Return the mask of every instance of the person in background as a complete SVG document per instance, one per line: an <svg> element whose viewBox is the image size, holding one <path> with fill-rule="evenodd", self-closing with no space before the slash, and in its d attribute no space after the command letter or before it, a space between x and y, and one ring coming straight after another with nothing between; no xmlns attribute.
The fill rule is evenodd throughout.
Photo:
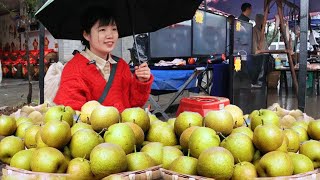
<svg viewBox="0 0 320 180"><path fill-rule="evenodd" d="M255 20L256 24L253 28L253 53L256 54L257 54L259 50L265 50L266 48L266 43L264 39L264 42L262 42L262 46L260 48L259 46L262 39L261 34L264 18L264 15L260 14L257 14Z"/></svg>
<svg viewBox="0 0 320 180"><path fill-rule="evenodd" d="M242 13L238 18L238 19L243 21L248 22L250 21L250 18L249 18L251 14L252 10L252 5L249 3L243 3L241 7Z"/></svg>

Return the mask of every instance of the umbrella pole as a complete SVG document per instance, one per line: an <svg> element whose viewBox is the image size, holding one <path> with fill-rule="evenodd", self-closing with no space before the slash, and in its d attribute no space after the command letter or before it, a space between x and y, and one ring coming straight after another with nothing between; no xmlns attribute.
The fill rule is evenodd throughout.
<svg viewBox="0 0 320 180"><path fill-rule="evenodd" d="M40 51L39 68L39 80L40 98L40 104L43 104L44 102L44 73L45 75L44 68L44 41L45 31L44 27L41 22L40 25L40 31L39 35Z"/></svg>

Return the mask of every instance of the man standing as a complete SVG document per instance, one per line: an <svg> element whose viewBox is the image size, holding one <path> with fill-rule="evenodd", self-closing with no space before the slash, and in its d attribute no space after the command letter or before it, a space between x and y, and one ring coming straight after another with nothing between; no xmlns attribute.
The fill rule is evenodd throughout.
<svg viewBox="0 0 320 180"><path fill-rule="evenodd" d="M252 5L249 3L243 3L241 7L242 13L238 18L240 20L248 22L250 21L249 15L250 17L252 10Z"/></svg>

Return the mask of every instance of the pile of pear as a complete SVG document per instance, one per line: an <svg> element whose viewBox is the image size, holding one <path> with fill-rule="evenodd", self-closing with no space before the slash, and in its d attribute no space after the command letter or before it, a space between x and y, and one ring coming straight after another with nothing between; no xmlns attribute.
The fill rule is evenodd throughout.
<svg viewBox="0 0 320 180"><path fill-rule="evenodd" d="M105 179L122 178L113 174L129 171L143 170L160 165L165 169L181 174L202 176L217 179L252 179L258 177L267 177L288 176L308 172L320 167L320 122L309 117L298 110L288 111L275 104L267 109L256 110L248 115L244 115L242 110L234 105L229 105L221 110L208 112L204 117L194 112L183 112L177 117L164 122L140 108L129 108L120 113L116 108L102 105L95 101L89 101L79 111L75 111L70 107L41 105L36 108L28 106L22 108L18 117L7 116L1 115L0 120L0 135L6 137L0 141L0 160L10 166L35 172L56 173L65 173L76 179Z"/></svg>

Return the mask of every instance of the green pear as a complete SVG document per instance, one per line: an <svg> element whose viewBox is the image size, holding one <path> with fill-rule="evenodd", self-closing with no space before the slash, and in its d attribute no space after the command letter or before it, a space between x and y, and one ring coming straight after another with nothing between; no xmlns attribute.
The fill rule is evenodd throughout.
<svg viewBox="0 0 320 180"><path fill-rule="evenodd" d="M187 112L180 113L178 117L176 118L174 126L175 133L180 137L180 136L183 132L183 131L192 126L202 126L203 122L203 117L198 113L193 112L189 112L185 111Z"/></svg>
<svg viewBox="0 0 320 180"><path fill-rule="evenodd" d="M277 151L288 152L288 146L289 140L285 134L283 140L283 141L281 146L277 149L275 150Z"/></svg>
<svg viewBox="0 0 320 180"><path fill-rule="evenodd" d="M68 144L71 138L71 130L69 125L66 121L60 120L51 120L53 121L49 121L41 128L40 133L42 141L50 147L53 147L59 149L63 148L64 146Z"/></svg>
<svg viewBox="0 0 320 180"><path fill-rule="evenodd" d="M257 172L255 166L249 162L241 162L237 164L236 164L234 168L234 174L233 172L232 180L247 180L256 179L257 177Z"/></svg>
<svg viewBox="0 0 320 180"><path fill-rule="evenodd" d="M88 129L84 129L77 131L72 137L69 145L70 151L73 158L78 158L76 157L82 158L89 159L92 149L99 144L100 144L99 137L100 135L95 132L95 131Z"/></svg>
<svg viewBox="0 0 320 180"><path fill-rule="evenodd" d="M293 110L289 112L289 115L293 116L296 120L297 119L302 116L303 116L303 112L301 110L297 109L298 110Z"/></svg>
<svg viewBox="0 0 320 180"><path fill-rule="evenodd" d="M36 137L36 146L37 148L48 147L48 145L44 143L41 137L41 132L40 134L41 127L40 130L37 132Z"/></svg>
<svg viewBox="0 0 320 180"><path fill-rule="evenodd" d="M231 153L230 151L221 147L213 147L208 149L201 153L198 160L197 169L198 174L209 178L220 179L229 179L232 177L234 169L234 158Z"/></svg>
<svg viewBox="0 0 320 180"><path fill-rule="evenodd" d="M155 116L157 115L152 114L148 114L150 120L150 124L151 124L155 121L160 120Z"/></svg>
<svg viewBox="0 0 320 180"><path fill-rule="evenodd" d="M2 115L0 117L0 136L9 136L13 134L16 130L17 128L16 124L16 120L13 117Z"/></svg>
<svg viewBox="0 0 320 180"><path fill-rule="evenodd" d="M101 179L109 175L118 173L122 172L126 170L128 165L125 151L118 145L116 144L106 143L102 143L95 147L92 151L90 155L90 164L92 173L97 177Z"/></svg>
<svg viewBox="0 0 320 180"><path fill-rule="evenodd" d="M135 135L132 129L127 124L123 123L119 123L117 124L111 125L108 130L108 131L105 132L104 137L105 142L110 143L116 144L118 145L128 154L134 151L134 147L136 143Z"/></svg>
<svg viewBox="0 0 320 180"><path fill-rule="evenodd" d="M150 124L150 119L147 113L141 108L128 108L130 109L125 109L121 114L121 115L122 122L133 122L138 125L142 128L144 132L147 132L149 130Z"/></svg>
<svg viewBox="0 0 320 180"><path fill-rule="evenodd" d="M174 128L174 123L175 125L176 118L171 118L166 122Z"/></svg>
<svg viewBox="0 0 320 180"><path fill-rule="evenodd" d="M261 159L262 155L260 151L258 150L256 150L253 158L252 162L254 162L260 159Z"/></svg>
<svg viewBox="0 0 320 180"><path fill-rule="evenodd" d="M264 170L264 168L263 170L260 164L260 162L261 158L256 160L253 162L254 167L255 166L257 173L259 177L267 177L268 176Z"/></svg>
<svg viewBox="0 0 320 180"><path fill-rule="evenodd" d="M189 141L190 137L194 130L198 128L198 126L193 126L189 128L188 128L184 131L183 132L180 137L180 140L179 141L181 146L183 150L188 150L189 146Z"/></svg>
<svg viewBox="0 0 320 180"><path fill-rule="evenodd" d="M118 110L114 107L108 106L110 107L102 106L103 105L96 107L92 112L90 118L91 125L94 130L98 132L99 132L104 129L109 127L114 124L119 123L120 119L120 115Z"/></svg>
<svg viewBox="0 0 320 180"><path fill-rule="evenodd" d="M53 106L55 107L51 107L45 114L44 119L45 123L49 123L47 122L54 120L56 121L61 119L69 124L70 127L72 127L74 121L73 118L73 111L72 113L69 109L68 111L65 106Z"/></svg>
<svg viewBox="0 0 320 180"><path fill-rule="evenodd" d="M81 112L79 113L80 115L81 122L85 123L90 124L90 117L92 112L95 108L100 106L101 105L98 101L93 100L86 102L81 108Z"/></svg>
<svg viewBox="0 0 320 180"><path fill-rule="evenodd" d="M166 123L157 123L159 124L155 124L151 125L146 138L148 140L146 141L155 142L159 142L166 146L173 146L178 144L177 139L174 130L171 125L169 125Z"/></svg>
<svg viewBox="0 0 320 180"><path fill-rule="evenodd" d="M306 129L300 126L294 126L290 128L293 130L298 134L300 143L304 142L309 140L308 134Z"/></svg>
<svg viewBox="0 0 320 180"><path fill-rule="evenodd" d="M298 154L290 152L289 151L289 155L293 163L294 169L293 175L297 174L309 172L314 170L313 162L306 156L302 154Z"/></svg>
<svg viewBox="0 0 320 180"><path fill-rule="evenodd" d="M35 149L29 149L27 150L22 150L15 154L12 158L10 164L11 167L13 167L30 171L31 170L30 163L32 160L32 156Z"/></svg>
<svg viewBox="0 0 320 180"><path fill-rule="evenodd" d="M38 149L34 151L30 165L31 166L31 170L35 172L57 173L63 173L66 171L67 167L67 163L63 154L58 150L54 148L50 147L44 147Z"/></svg>
<svg viewBox="0 0 320 180"><path fill-rule="evenodd" d="M204 122L205 126L210 128L214 130L219 133L221 133L226 136L230 134L231 134L232 131L234 126L234 121L232 115L228 111L224 110L220 110L218 111L212 111L208 112L204 119Z"/></svg>
<svg viewBox="0 0 320 180"><path fill-rule="evenodd" d="M289 115L285 115L285 116L281 118L280 123L282 128L290 128L292 127L294 122L296 122L296 120L293 116Z"/></svg>
<svg viewBox="0 0 320 180"><path fill-rule="evenodd" d="M255 128L253 136L253 142L256 148L257 147L261 152L266 153L272 151L274 151L280 147L282 145L284 137L284 134L280 128L275 125L271 124L262 124L264 125L260 125Z"/></svg>
<svg viewBox="0 0 320 180"><path fill-rule="evenodd" d="M0 160L5 163L8 164L10 164L11 158L18 152L22 150L24 150L24 143L21 138L13 136L10 136L6 137L0 141Z"/></svg>
<svg viewBox="0 0 320 180"><path fill-rule="evenodd" d="M71 179L78 180L84 180L93 179L93 175L91 171L90 163L87 159L79 158L74 158L76 159L72 159L69 163L66 173L71 176Z"/></svg>
<svg viewBox="0 0 320 180"><path fill-rule="evenodd" d="M35 109L35 108L31 106L23 106L21 109L20 114L21 116L26 117L31 113L36 110Z"/></svg>
<svg viewBox="0 0 320 180"><path fill-rule="evenodd" d="M25 146L30 149L31 148L35 148L37 147L36 136L39 131L41 127L38 125L33 125L27 129L25 133L24 140L25 142Z"/></svg>
<svg viewBox="0 0 320 180"><path fill-rule="evenodd" d="M169 170L172 171L183 174L192 175L196 175L197 173L197 168L198 160L195 158L187 156L181 156L179 157L173 161L169 167Z"/></svg>
<svg viewBox="0 0 320 180"><path fill-rule="evenodd" d="M134 123L130 122L128 122L124 123L130 126L130 127L133 131L135 135L136 141L136 145L142 145L143 141L144 143L145 136L143 131L140 126L139 126Z"/></svg>
<svg viewBox="0 0 320 180"><path fill-rule="evenodd" d="M143 170L150 168L156 165L155 161L147 154L143 152L136 152L127 155L128 171L132 171Z"/></svg>
<svg viewBox="0 0 320 180"><path fill-rule="evenodd" d="M241 126L243 127L239 127L232 130L231 134L234 133L242 133L246 135L251 139L253 139L253 132L249 127Z"/></svg>
<svg viewBox="0 0 320 180"><path fill-rule="evenodd" d="M293 163L290 157L287 153L279 151L273 151L264 155L259 162L259 164L262 170L268 177L287 176L291 176L293 173L294 168Z"/></svg>
<svg viewBox="0 0 320 180"><path fill-rule="evenodd" d="M43 115L38 111L34 111L28 115L28 118L32 119L32 123L35 124L36 124L38 125L43 124L43 119L44 121Z"/></svg>
<svg viewBox="0 0 320 180"><path fill-rule="evenodd" d="M266 124L272 124L280 128L280 120L276 113L272 111L264 109L262 109L258 111L256 110L251 113L249 117L251 120L251 129L254 131L256 127L262 124L268 125Z"/></svg>
<svg viewBox="0 0 320 180"><path fill-rule="evenodd" d="M230 135L225 139L221 142L220 146L223 147L231 152L233 156L236 163L242 162L244 161L251 162L253 159L255 153L255 149L252 141L247 135L240 133L234 133Z"/></svg>
<svg viewBox="0 0 320 180"><path fill-rule="evenodd" d="M62 152L65 157L66 160L69 165L70 160L71 162L72 157L70 149L68 146L66 146L64 147Z"/></svg>
<svg viewBox="0 0 320 180"><path fill-rule="evenodd" d="M309 136L313 139L316 140L320 140L320 120L315 120L317 121L312 121L309 123L307 131Z"/></svg>
<svg viewBox="0 0 320 180"><path fill-rule="evenodd" d="M27 117L20 117L16 119L16 125L17 127L21 124L25 122L29 122L33 123L32 119Z"/></svg>
<svg viewBox="0 0 320 180"><path fill-rule="evenodd" d="M297 126L299 126L305 129L306 131L308 128L308 126L309 122L303 121L297 121L293 123L292 127Z"/></svg>
<svg viewBox="0 0 320 180"><path fill-rule="evenodd" d="M32 126L33 126L33 123L29 122L25 122L21 124L17 127L16 133L15 131L15 136L20 137L18 138L24 139L26 131L26 130Z"/></svg>
<svg viewBox="0 0 320 180"><path fill-rule="evenodd" d="M171 164L173 161L181 156L183 156L183 154L180 150L175 147L171 146L167 146L163 147L163 153L162 166L164 169L168 169Z"/></svg>
<svg viewBox="0 0 320 180"><path fill-rule="evenodd" d="M320 166L320 141L310 140L305 142L300 145L299 153L304 155L306 156L313 162L314 168L319 168Z"/></svg>
<svg viewBox="0 0 320 180"><path fill-rule="evenodd" d="M286 129L283 131L286 136L288 139L288 143L287 148L288 146L288 152L297 152L299 149L300 145L300 141L299 136L297 132L291 129Z"/></svg>
<svg viewBox="0 0 320 180"><path fill-rule="evenodd" d="M74 124L71 128L71 136L72 136L78 131L84 129L89 129L93 130L91 125L90 125L86 123L80 122L78 122Z"/></svg>
<svg viewBox="0 0 320 180"><path fill-rule="evenodd" d="M163 147L164 147L162 143L156 142L151 142L142 147L141 152L145 152L147 154L155 161L156 165L158 165L162 164L163 156Z"/></svg>
<svg viewBox="0 0 320 180"><path fill-rule="evenodd" d="M235 105L230 104L226 106L225 105L224 110L228 111L232 115L234 123L232 124L234 124L234 128L241 127L244 123L243 112L239 107Z"/></svg>
<svg viewBox="0 0 320 180"><path fill-rule="evenodd" d="M219 137L214 130L204 127L198 127L191 135L189 141L189 147L192 157L198 158L202 152L211 147L215 147L219 146L220 142L220 138Z"/></svg>

